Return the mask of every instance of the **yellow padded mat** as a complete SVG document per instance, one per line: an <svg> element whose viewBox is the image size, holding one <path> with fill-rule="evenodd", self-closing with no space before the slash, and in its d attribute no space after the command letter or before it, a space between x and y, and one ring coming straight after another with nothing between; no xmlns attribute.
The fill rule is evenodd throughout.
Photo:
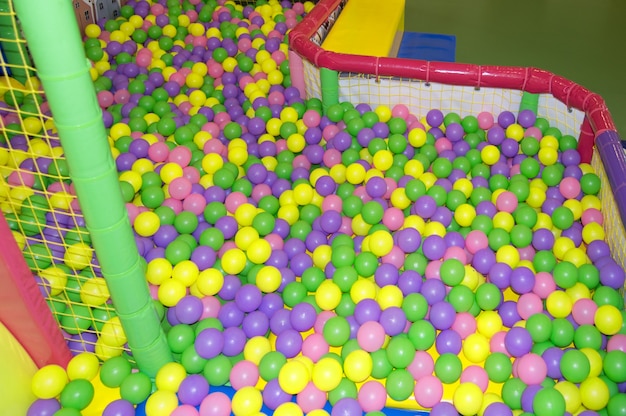
<svg viewBox="0 0 626 416"><path fill-rule="evenodd" d="M405 0L349 0L322 45L323 49L339 53L372 56L383 56L388 57L396 55L401 40L404 23L404 14Z"/></svg>

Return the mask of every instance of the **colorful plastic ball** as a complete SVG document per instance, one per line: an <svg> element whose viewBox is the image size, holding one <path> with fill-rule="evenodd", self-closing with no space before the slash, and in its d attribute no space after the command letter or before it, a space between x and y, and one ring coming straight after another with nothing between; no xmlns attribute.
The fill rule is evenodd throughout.
<svg viewBox="0 0 626 416"><path fill-rule="evenodd" d="M376 380L371 380L364 383L359 390L357 399L360 406L365 412L372 412L381 411L385 406L387 394L384 385Z"/></svg>
<svg viewBox="0 0 626 416"><path fill-rule="evenodd" d="M342 380L342 365L336 360L329 357L321 358L316 364L315 362L311 376L312 382L316 388L323 392L327 392L336 388Z"/></svg>
<svg viewBox="0 0 626 416"><path fill-rule="evenodd" d="M73 408L79 410L85 409L91 402L94 396L94 386L88 380L82 379L76 379L69 382L64 388L60 395L60 402L63 407Z"/></svg>
<svg viewBox="0 0 626 416"><path fill-rule="evenodd" d="M505 346L510 355L514 357L520 357L530 352L533 344L532 338L530 334L527 329L519 327L513 327L510 331L506 333L505 340Z"/></svg>
<svg viewBox="0 0 626 416"><path fill-rule="evenodd" d="M583 406L590 410L598 411L606 407L610 398L610 392L608 387L602 379L597 377L593 377L585 380L580 384L580 394Z"/></svg>
<svg viewBox="0 0 626 416"><path fill-rule="evenodd" d="M478 386L472 383L461 383L456 389L453 396L453 403L458 412L463 416L476 415L481 408L483 400L483 393Z"/></svg>
<svg viewBox="0 0 626 416"><path fill-rule="evenodd" d="M617 333L621 330L623 322L623 317L619 310L614 305L600 305L596 311L594 318L594 323L600 332L606 335L613 335Z"/></svg>
<svg viewBox="0 0 626 416"><path fill-rule="evenodd" d="M496 352L489 355L485 361L484 366L490 380L497 383L501 383L509 379L511 375L512 371L512 365L511 361L509 357L503 353L499 352Z"/></svg>
<svg viewBox="0 0 626 416"><path fill-rule="evenodd" d="M49 399L57 397L63 390L69 381L66 371L60 366L52 364L43 367L36 372L31 381L31 390L36 397L40 399Z"/></svg>
<svg viewBox="0 0 626 416"><path fill-rule="evenodd" d="M278 381L282 390L289 394L297 394L301 392L311 380L311 376L307 367L303 362L296 360L292 360L284 364L279 371Z"/></svg>
<svg viewBox="0 0 626 416"><path fill-rule="evenodd" d="M381 348L385 341L385 330L379 322L375 321L367 321L360 326L357 333L357 341L362 349L368 352L373 352Z"/></svg>
<svg viewBox="0 0 626 416"><path fill-rule="evenodd" d="M231 400L225 393L221 392L213 392L206 396L203 400L200 406L200 412L202 415L213 416L229 416L231 413Z"/></svg>
<svg viewBox="0 0 626 416"><path fill-rule="evenodd" d="M589 375L590 369L590 364L589 360L584 353L578 350L567 350L563 355L561 359L560 369L565 379L573 383L580 383L586 379Z"/></svg>
<svg viewBox="0 0 626 416"><path fill-rule="evenodd" d="M518 359L517 369L519 377L522 381L528 385L535 384L539 384L544 380L547 375L547 366L544 360L538 355L530 353L523 356Z"/></svg>
<svg viewBox="0 0 626 416"><path fill-rule="evenodd" d="M160 416L171 415L174 410L178 407L178 398L174 392L163 390L157 390L152 393L146 402L145 408L146 414Z"/></svg>
<svg viewBox="0 0 626 416"><path fill-rule="evenodd" d="M441 380L443 383L450 384L456 381L460 378L462 370L462 364L460 360L456 354L446 353L441 355L436 359L435 366L435 374L439 380Z"/></svg>
<svg viewBox="0 0 626 416"><path fill-rule="evenodd" d="M261 410L263 403L263 398L261 392L257 389L255 387L247 386L235 392L232 398L232 411L235 416L243 416L257 414Z"/></svg>
<svg viewBox="0 0 626 416"><path fill-rule="evenodd" d="M533 411L538 416L544 416L560 414L565 414L566 403L562 395L558 390L549 387L541 389L537 392L533 400Z"/></svg>
<svg viewBox="0 0 626 416"><path fill-rule="evenodd" d="M52 398L50 399L37 399L31 403L26 414L28 416L50 416L54 415L57 411L61 409L61 405L57 399Z"/></svg>
<svg viewBox="0 0 626 416"><path fill-rule="evenodd" d="M414 391L414 397L418 404L424 408L431 408L441 401L443 394L443 386L441 381L436 377L432 375L429 375L422 377L416 381Z"/></svg>

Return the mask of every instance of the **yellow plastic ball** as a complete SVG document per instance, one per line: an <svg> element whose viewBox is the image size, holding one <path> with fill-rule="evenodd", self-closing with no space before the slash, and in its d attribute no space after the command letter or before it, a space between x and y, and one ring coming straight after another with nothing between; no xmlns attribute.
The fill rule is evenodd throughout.
<svg viewBox="0 0 626 416"><path fill-rule="evenodd" d="M598 411L606 407L610 398L610 392L606 383L601 379L597 377L594 377L585 379L580 385L580 394L583 406L590 410Z"/></svg>
<svg viewBox="0 0 626 416"><path fill-rule="evenodd" d="M474 383L465 382L460 384L456 389L453 395L453 403L457 411L464 416L469 416L476 415L482 406L483 398L483 391Z"/></svg>
<svg viewBox="0 0 626 416"><path fill-rule="evenodd" d="M218 270L213 268L209 268L200 272L196 280L196 284L198 289L203 295L208 296L212 296L218 293L222 289L224 282L224 277L222 273Z"/></svg>
<svg viewBox="0 0 626 416"><path fill-rule="evenodd" d="M165 390L157 390L150 395L146 401L145 410L146 415L151 416L166 416L171 414L178 406L178 396L173 392Z"/></svg>
<svg viewBox="0 0 626 416"><path fill-rule="evenodd" d="M90 381L98 374L100 365L98 358L92 353L83 352L73 357L67 365L67 373L69 380L84 379Z"/></svg>
<svg viewBox="0 0 626 416"><path fill-rule="evenodd" d="M388 232L383 230L378 230L373 233L370 237L370 245L369 247L371 252L378 257L382 257L390 253L392 249L394 244L392 235Z"/></svg>
<svg viewBox="0 0 626 416"><path fill-rule="evenodd" d="M237 248L227 250L222 256L221 263L222 268L227 274L236 275L240 273L245 267L247 257L242 250Z"/></svg>
<svg viewBox="0 0 626 416"><path fill-rule="evenodd" d="M342 365L335 359L328 357L324 357L314 364L311 377L313 383L320 391L328 392L336 388L340 383L342 379L343 373Z"/></svg>
<svg viewBox="0 0 626 416"><path fill-rule="evenodd" d="M389 107L384 105L380 105L374 109L374 112L378 115L380 122L386 123L387 122L391 119L392 115L392 111Z"/></svg>
<svg viewBox="0 0 626 416"><path fill-rule="evenodd" d="M461 191L464 194L466 198L470 198L471 195L474 188L473 184L472 183L469 179L465 178L460 178L453 183L453 189Z"/></svg>
<svg viewBox="0 0 626 416"><path fill-rule="evenodd" d="M556 390L560 392L565 400L566 406L566 411L573 414L581 407L582 401L580 394L579 388L574 384L568 381L561 381L556 383L554 387Z"/></svg>
<svg viewBox="0 0 626 416"><path fill-rule="evenodd" d="M419 178L424 174L424 170L425 170L423 165L420 161L413 159L408 161L407 161L405 165L404 166L404 173L414 178Z"/></svg>
<svg viewBox="0 0 626 416"><path fill-rule="evenodd" d="M181 281L176 279L170 278L161 283L158 289L157 295L159 300L164 306L168 307L172 307L176 305L186 294L186 287Z"/></svg>
<svg viewBox="0 0 626 416"><path fill-rule="evenodd" d="M88 24L85 28L84 30L85 34L88 38L94 39L99 37L101 33L101 31L100 27L96 24Z"/></svg>
<svg viewBox="0 0 626 416"><path fill-rule="evenodd" d="M518 250L513 246L505 245L501 247L496 251L496 261L500 263L507 263L510 267L515 268L519 263L520 259L520 255Z"/></svg>
<svg viewBox="0 0 626 416"><path fill-rule="evenodd" d="M39 369L34 375L31 381L31 390L35 396L40 399L51 399L57 397L63 390L69 381L68 376L64 368L55 364L50 364Z"/></svg>
<svg viewBox="0 0 626 416"><path fill-rule="evenodd" d="M500 152L497 146L493 145L487 145L480 151L481 159L486 165L491 166L498 162L500 158Z"/></svg>
<svg viewBox="0 0 626 416"><path fill-rule="evenodd" d="M263 264L268 260L271 255L272 251L271 245L267 241L263 239L258 239L250 243L246 251L248 258L252 263L257 264Z"/></svg>
<svg viewBox="0 0 626 416"><path fill-rule="evenodd" d="M197 265L193 262L189 260L184 260L174 265L172 272L172 278L181 282L185 287L189 287L196 282L197 278L199 274L199 269Z"/></svg>
<svg viewBox="0 0 626 416"><path fill-rule="evenodd" d="M156 285L160 285L162 282L171 277L173 268L171 263L167 259L163 258L156 258L148 262L146 273L146 278L149 283Z"/></svg>
<svg viewBox="0 0 626 416"><path fill-rule="evenodd" d="M565 252L563 256L563 261L568 261L579 267L590 262L590 261L583 248L575 247Z"/></svg>
<svg viewBox="0 0 626 416"><path fill-rule="evenodd" d="M411 205L412 201L407 197L406 193L405 188L397 188L391 192L390 201L393 207L403 210Z"/></svg>
<svg viewBox="0 0 626 416"><path fill-rule="evenodd" d="M595 222L590 222L583 227L582 234L583 240L587 245L594 241L599 240L605 240L605 232L603 226Z"/></svg>
<svg viewBox="0 0 626 416"><path fill-rule="evenodd" d="M346 169L346 180L350 183L354 185L361 184L365 180L366 172L365 167L358 163L351 163Z"/></svg>
<svg viewBox="0 0 626 416"><path fill-rule="evenodd" d="M160 174L161 180L166 184L168 184L175 179L183 176L183 170L181 166L175 163L169 162L165 163L161 169Z"/></svg>
<svg viewBox="0 0 626 416"><path fill-rule="evenodd" d="M296 203L301 206L305 205L310 204L313 197L313 193L314 191L312 187L307 183L299 183L293 190L293 195Z"/></svg>
<svg viewBox="0 0 626 416"><path fill-rule="evenodd" d="M270 71L267 76L267 80L270 84L271 85L281 85L284 80L284 76L283 74L280 70L276 69L271 71Z"/></svg>
<svg viewBox="0 0 626 416"><path fill-rule="evenodd" d="M558 150L551 147L544 147L539 150L538 155L539 160L543 165L548 166L553 165L557 162L558 158Z"/></svg>
<svg viewBox="0 0 626 416"><path fill-rule="evenodd" d="M352 286L350 290L350 295L353 302L357 304L364 299L375 299L377 292L377 286L372 280L368 279L358 279Z"/></svg>
<svg viewBox="0 0 626 416"><path fill-rule="evenodd" d="M66 286L68 278L67 273L62 269L55 266L51 266L39 272L39 276L46 281L48 290L49 290L51 296L56 296L62 293ZM24 236L20 234L23 237Z"/></svg>
<svg viewBox="0 0 626 416"><path fill-rule="evenodd" d="M304 415L303 411L296 403L292 402L287 402L280 405L274 410L273 415L276 416L300 416ZM311 415L308 412L307 415Z"/></svg>
<svg viewBox="0 0 626 416"><path fill-rule="evenodd" d="M298 220L300 216L300 212L296 204L288 204L280 207L277 214L278 218L284 219L289 225L293 225Z"/></svg>
<svg viewBox="0 0 626 416"><path fill-rule="evenodd" d="M306 141L303 135L299 133L295 133L290 135L287 139L287 147L291 152L295 153L299 153L303 151L306 145Z"/></svg>
<svg viewBox="0 0 626 416"><path fill-rule="evenodd" d="M247 341L243 351L244 359L252 362L257 365L260 363L262 358L268 353L272 351L272 347L269 339L263 336L255 336Z"/></svg>
<svg viewBox="0 0 626 416"><path fill-rule="evenodd" d="M279 371L278 379L279 385L283 391L289 394L297 394L304 390L304 389L311 379L311 376L307 367L303 362L296 360L292 360L284 364Z"/></svg>
<svg viewBox="0 0 626 416"><path fill-rule="evenodd" d="M502 330L503 324L502 319L499 314L495 311L482 311L476 318L477 332L481 334L488 339L490 339L498 332Z"/></svg>
<svg viewBox="0 0 626 416"><path fill-rule="evenodd" d="M513 123L507 127L505 131L506 135L507 138L511 138L517 141L517 142L521 141L524 137L524 128L520 125L516 123Z"/></svg>
<svg viewBox="0 0 626 416"><path fill-rule="evenodd" d="M376 300L382 311L390 307L401 307L404 298L401 290L398 286L392 285L388 285L381 288L377 293Z"/></svg>
<svg viewBox="0 0 626 416"><path fill-rule="evenodd" d="M258 272L256 278L256 285L262 292L267 293L271 293L276 291L280 287L282 280L281 274L278 268L269 265L267 266L263 266Z"/></svg>
<svg viewBox="0 0 626 416"><path fill-rule="evenodd" d="M343 365L343 369L346 376L351 381L359 383L365 381L371 374L373 367L373 361L371 355L367 352L360 349L356 349L348 354L345 359Z"/></svg>
<svg viewBox="0 0 626 416"><path fill-rule="evenodd" d="M386 171L393 166L393 153L388 150L384 149L376 152L373 156L373 163L375 168L381 171Z"/></svg>
<svg viewBox="0 0 626 416"><path fill-rule="evenodd" d="M420 148L426 143L427 135L425 130L421 128L414 128L409 131L408 138L409 142L412 146L416 148Z"/></svg>
<svg viewBox="0 0 626 416"><path fill-rule="evenodd" d="M81 270L90 265L93 253L93 249L88 245L84 243L76 243L69 246L66 251L64 255L64 261L66 265L76 270Z"/></svg>
<svg viewBox="0 0 626 416"><path fill-rule="evenodd" d="M105 280L102 278L98 278L94 277L86 281L81 287L80 294L81 301L88 306L94 307L102 305L108 301L110 297L109 290Z"/></svg>
<svg viewBox="0 0 626 416"><path fill-rule="evenodd" d="M600 376L603 370L603 358L597 350L587 347L579 349L583 352L589 361L590 365L589 376L588 374L588 378Z"/></svg>
<svg viewBox="0 0 626 416"><path fill-rule="evenodd" d="M571 299L565 292L557 290L553 292L547 297L546 302L546 308L549 313L556 318L564 318L568 316L571 312L573 304Z"/></svg>
<svg viewBox="0 0 626 416"><path fill-rule="evenodd" d="M559 149L559 142L557 138L555 136L551 135L547 135L543 137L542 137L540 141L540 148L548 148Z"/></svg>
<svg viewBox="0 0 626 416"><path fill-rule="evenodd" d="M166 364L158 370L155 378L155 382L157 389L177 393L181 383L187 375L186 371L182 364L175 362L171 362Z"/></svg>
<svg viewBox="0 0 626 416"><path fill-rule="evenodd" d="M594 324L600 332L606 335L615 335L622 329L623 319L619 309L612 305L601 305L596 311L594 318Z"/></svg>
<svg viewBox="0 0 626 416"><path fill-rule="evenodd" d="M104 323L100 332L100 340L108 346L113 347L121 347L127 342L127 338L122 327L119 317L115 316L110 319Z"/></svg>
<svg viewBox="0 0 626 416"><path fill-rule="evenodd" d="M484 361L488 356L490 352L489 339L483 335L479 333L471 334L464 340L462 350L464 355L470 362L475 363L480 363Z"/></svg>
<svg viewBox="0 0 626 416"><path fill-rule="evenodd" d="M338 285L331 280L324 280L319 286L315 293L315 300L317 304L322 310L329 311L333 310L339 305L342 296L342 292Z"/></svg>
<svg viewBox="0 0 626 416"><path fill-rule="evenodd" d="M470 204L466 203L460 205L454 212L454 218L457 223L462 227L469 227L472 223L476 216L476 209Z"/></svg>
<svg viewBox="0 0 626 416"><path fill-rule="evenodd" d="M142 237L149 237L154 235L158 230L160 226L160 220L159 216L155 213L151 211L146 211L137 215L133 224L134 229L136 233Z"/></svg>
<svg viewBox="0 0 626 416"><path fill-rule="evenodd" d="M529 194L526 199L526 203L533 208L540 208L545 201L547 197L545 191L537 187L531 186L529 190Z"/></svg>
<svg viewBox="0 0 626 416"><path fill-rule="evenodd" d="M123 123L117 123L113 125L112 125L110 129L109 130L109 134L113 140L116 140L124 136L130 136L131 132L130 128L127 124Z"/></svg>

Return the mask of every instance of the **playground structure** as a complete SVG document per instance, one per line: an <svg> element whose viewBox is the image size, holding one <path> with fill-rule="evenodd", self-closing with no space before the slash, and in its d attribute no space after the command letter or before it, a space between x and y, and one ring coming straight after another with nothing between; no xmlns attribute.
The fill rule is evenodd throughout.
<svg viewBox="0 0 626 416"><path fill-rule="evenodd" d="M79 351L87 345L98 348L102 357L125 354L143 371L153 376L163 364L172 359L159 323L159 311L153 303L143 273L143 266L118 188L118 177L97 103L91 87L90 69L85 61L69 8L44 7L33 1L14 4L5 0L0 11L0 26L11 29L2 33L2 43L5 54L3 96L32 105L20 110L5 109L3 116L4 138L8 145L7 162L3 164L2 209L33 274L40 276L39 284L47 293L47 305L39 296L38 284L15 258L15 246L2 227L4 277L12 276L2 296L15 301L2 305L0 321L6 328L2 339L16 338L14 342L6 342L0 354L7 362L22 363L19 373L32 374L35 368L51 363L66 364L70 357L67 342ZM423 114L433 107L465 115L487 110L496 113L531 108L566 133L577 136L583 161L591 163L603 181L601 195L607 240L616 259L623 267L626 263L623 219L626 215L626 197L620 197L626 175L626 163L618 135L602 98L567 80L547 72L531 68L489 67L394 58L402 14L396 14L398 24L381 43L386 53L347 54L348 50L324 50L325 44L335 49L327 36L344 11L349 11L346 1L322 0L289 36L293 84L308 98L320 98L325 109L342 101L390 106L406 104L413 114ZM45 285L41 277L55 278L45 272L55 260L68 262L68 248L76 283L70 303L55 313L66 339L61 338L47 309L49 304L54 307L63 288ZM128 341L116 346L103 345L81 328L87 318L90 328L101 331L113 310L120 322ZM62 251L38 235L63 231L66 237L57 243L65 247ZM18 395L26 384L13 383L8 371L0 384L13 387L10 391ZM17 135L29 136L31 142L23 148L13 148L10 139ZM85 296L84 282L98 282L102 275L108 283L105 291L99 283ZM36 205L35 193L27 190L29 184L47 200L47 207ZM49 158L57 174L41 170L40 159ZM37 175L28 175L22 164L31 159ZM27 40L20 39L16 13ZM67 23L68 30L58 30L60 20ZM59 211L66 213L62 221L54 216ZM68 187L67 165L73 186ZM46 223L46 215L53 217L52 225ZM389 406L407 407L390 401Z"/></svg>

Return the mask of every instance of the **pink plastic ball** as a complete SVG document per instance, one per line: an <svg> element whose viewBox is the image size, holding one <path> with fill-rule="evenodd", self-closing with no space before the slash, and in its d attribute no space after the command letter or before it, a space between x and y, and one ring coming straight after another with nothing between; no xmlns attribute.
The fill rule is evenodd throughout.
<svg viewBox="0 0 626 416"><path fill-rule="evenodd" d="M508 212L509 213L513 213L516 209L518 205L518 200L516 195L512 192L508 191L504 191L497 196L496 203L496 208L500 211Z"/></svg>
<svg viewBox="0 0 626 416"><path fill-rule="evenodd" d="M284 242L283 238L279 235L274 233L271 233L264 237L267 242L269 243L272 250L282 250L284 246Z"/></svg>
<svg viewBox="0 0 626 416"><path fill-rule="evenodd" d="M170 208L175 212L173 213L178 214L183 211L182 201L178 200L174 198L166 198L162 205Z"/></svg>
<svg viewBox="0 0 626 416"><path fill-rule="evenodd" d="M209 394L202 402L200 406L200 416L230 416L231 412L231 401L229 397L224 393L220 392L215 392Z"/></svg>
<svg viewBox="0 0 626 416"><path fill-rule="evenodd" d="M230 383L234 389L238 390L244 387L251 386L255 386L259 379L259 370L257 365L252 362L248 360L243 360L236 363L233 367L230 373Z"/></svg>
<svg viewBox="0 0 626 416"><path fill-rule="evenodd" d="M490 340L490 350L492 353L497 352L501 352L509 356L510 356L505 346L504 340L505 338L506 332L502 331L498 331L492 336Z"/></svg>
<svg viewBox="0 0 626 416"><path fill-rule="evenodd" d="M320 115L317 111L313 110L308 110L304 113L303 117L304 125L310 128L319 126L321 120L321 116Z"/></svg>
<svg viewBox="0 0 626 416"><path fill-rule="evenodd" d="M567 199L571 199L575 198L579 195L581 191L581 187L580 183L576 178L572 177L564 177L559 185L559 190L563 197Z"/></svg>
<svg viewBox="0 0 626 416"><path fill-rule="evenodd" d="M402 104L396 104L392 109L392 117L396 117L401 118L406 120L410 113L409 110L407 106Z"/></svg>
<svg viewBox="0 0 626 416"><path fill-rule="evenodd" d="M405 253L398 246L394 245L391 250L387 255L383 256L381 260L383 264L393 264L396 268L400 269L404 265L405 259ZM346 222L346 229L341 231L345 234L351 235L351 231L350 222ZM343 218L342 220L342 226L343 224Z"/></svg>
<svg viewBox="0 0 626 416"><path fill-rule="evenodd" d="M517 372L520 379L527 385L540 384L547 377L547 367L546 363L541 356L533 353L529 353L516 360L517 366Z"/></svg>
<svg viewBox="0 0 626 416"><path fill-rule="evenodd" d="M238 207L243 204L248 202L246 195L240 192L232 192L226 197L225 204L226 209L229 213L234 214Z"/></svg>
<svg viewBox="0 0 626 416"><path fill-rule="evenodd" d="M181 201L191 194L192 188L192 184L187 178L179 177L172 180L168 186L168 190L171 197Z"/></svg>
<svg viewBox="0 0 626 416"><path fill-rule="evenodd" d="M467 249L471 254L475 254L478 251L484 248L488 247L488 238L484 232L480 230L471 230L467 235L465 240L465 244Z"/></svg>
<svg viewBox="0 0 626 416"><path fill-rule="evenodd" d="M440 260L434 260L429 262L427 266L425 271L425 275L426 279L440 279L440 272L442 261Z"/></svg>
<svg viewBox="0 0 626 416"><path fill-rule="evenodd" d="M451 141L447 138L446 137L442 137L435 141L435 148L440 155L443 151L448 150L452 150L452 145Z"/></svg>
<svg viewBox="0 0 626 416"><path fill-rule="evenodd" d="M277 91L272 91L274 92L269 93L267 98L270 104L279 105L283 105L285 102L285 98L283 94L281 92Z"/></svg>
<svg viewBox="0 0 626 416"><path fill-rule="evenodd" d="M369 380L360 387L357 398L359 404L364 412L370 412L381 411L385 405L387 397L385 386L376 380Z"/></svg>
<svg viewBox="0 0 626 416"><path fill-rule="evenodd" d="M455 320L451 328L458 333L461 337L461 339L465 339L468 336L476 332L477 326L476 320L473 315L468 312L461 312L456 315Z"/></svg>
<svg viewBox="0 0 626 416"><path fill-rule="evenodd" d="M172 416L197 416L199 415L199 411L193 406L186 404L178 407L169 415Z"/></svg>
<svg viewBox="0 0 626 416"><path fill-rule="evenodd" d="M190 194L184 199L183 204L183 210L192 212L196 215L199 215L203 213L206 206L206 200L203 195L197 194Z"/></svg>
<svg viewBox="0 0 626 416"><path fill-rule="evenodd" d="M414 390L414 395L415 399L419 405L425 408L431 408L440 402L443 396L443 386L441 381L436 377L432 375L428 375L423 377L416 382Z"/></svg>
<svg viewBox="0 0 626 416"><path fill-rule="evenodd" d="M526 293L521 295L517 303L517 311L521 318L525 320L534 314L542 312L543 308L543 303L541 299L537 294L533 293Z"/></svg>
<svg viewBox="0 0 626 416"><path fill-rule="evenodd" d="M322 135L324 139L329 140L333 138L339 132L339 128L336 125L330 124L323 128Z"/></svg>
<svg viewBox="0 0 626 416"><path fill-rule="evenodd" d="M303 412L308 413L316 409L322 409L326 403L326 393L317 388L313 382L309 382L306 386L301 392L296 395L296 402Z"/></svg>
<svg viewBox="0 0 626 416"><path fill-rule="evenodd" d="M582 298L577 300L574 304L572 308L572 316L577 324L582 325L594 325L594 319L597 308L598 310L598 305L591 299L586 298Z"/></svg>
<svg viewBox="0 0 626 416"><path fill-rule="evenodd" d="M184 177L189 180L192 184L195 184L199 182L200 178L200 172L195 167L189 166L187 166L183 168L183 177Z"/></svg>
<svg viewBox="0 0 626 416"><path fill-rule="evenodd" d="M398 208L394 207L390 207L384 212L383 217L383 224L388 227L391 231L395 231L400 229L404 224L404 220L405 220L403 212Z"/></svg>
<svg viewBox="0 0 626 416"><path fill-rule="evenodd" d="M240 38L238 41L238 47L240 51L245 53L247 51L251 48L251 40L247 38Z"/></svg>
<svg viewBox="0 0 626 416"><path fill-rule="evenodd" d="M337 195L332 194L334 195L329 195L325 197L322 203L322 212L333 211L342 212L342 199Z"/></svg>
<svg viewBox="0 0 626 416"><path fill-rule="evenodd" d="M302 354L307 357L311 359L313 362L317 362L323 356L329 352L329 345L324 338L322 334L318 333L313 333L308 336L304 339L302 346Z"/></svg>
<svg viewBox="0 0 626 416"><path fill-rule="evenodd" d="M428 376L433 374L434 368L434 361L431 355L424 351L416 351L415 357L411 363L407 368L416 381L423 377Z"/></svg>
<svg viewBox="0 0 626 416"><path fill-rule="evenodd" d="M531 137L535 138L539 140L543 137L543 135L540 129L536 127L532 126L532 127L527 128L525 132L524 137Z"/></svg>
<svg viewBox="0 0 626 416"><path fill-rule="evenodd" d="M604 218L602 212L594 208L589 208L584 210L581 217L581 221L583 226L589 223L595 222L603 226Z"/></svg>
<svg viewBox="0 0 626 416"><path fill-rule="evenodd" d="M467 255L464 249L460 247L456 246L451 246L446 249L443 258L444 261L448 259L454 259L459 260L462 264L467 264Z"/></svg>
<svg viewBox="0 0 626 416"><path fill-rule="evenodd" d="M550 273L546 272L538 272L535 276L535 284L533 288L533 292L538 295L542 299L546 299L550 294L556 290L556 284L553 277Z"/></svg>
<svg viewBox="0 0 626 416"><path fill-rule="evenodd" d="M272 194L271 187L264 183L254 185L251 196L256 202L258 202L264 197Z"/></svg>
<svg viewBox="0 0 626 416"><path fill-rule="evenodd" d="M476 384L484 393L488 387L489 379L486 370L482 367L475 365L471 365L466 367L461 374L460 383L469 382Z"/></svg>
<svg viewBox="0 0 626 416"><path fill-rule="evenodd" d="M382 347L385 341L385 330L379 322L375 321L367 321L360 326L357 332L357 342L362 349L368 352L372 352L376 351Z"/></svg>
<svg viewBox="0 0 626 416"><path fill-rule="evenodd" d="M494 122L494 118L492 114L488 112L482 112L477 115L478 124L481 129L486 130L492 127Z"/></svg>
<svg viewBox="0 0 626 416"><path fill-rule="evenodd" d="M613 351L614 350L618 350L624 352L626 352L626 335L617 333L619 334L617 334L613 335L608 341L607 346L607 352Z"/></svg>
<svg viewBox="0 0 626 416"><path fill-rule="evenodd" d="M220 310L221 306L220 300L213 296L204 296L201 300L203 305L203 309L202 314L200 320L207 318L217 318Z"/></svg>
<svg viewBox="0 0 626 416"><path fill-rule="evenodd" d="M156 163L163 162L167 160L169 156L170 151L168 146L163 142L157 142L150 145L148 151L148 155L151 160Z"/></svg>
<svg viewBox="0 0 626 416"><path fill-rule="evenodd" d="M107 90L103 90L98 92L97 96L98 102L101 108L107 108L113 104L114 100L114 94Z"/></svg>

